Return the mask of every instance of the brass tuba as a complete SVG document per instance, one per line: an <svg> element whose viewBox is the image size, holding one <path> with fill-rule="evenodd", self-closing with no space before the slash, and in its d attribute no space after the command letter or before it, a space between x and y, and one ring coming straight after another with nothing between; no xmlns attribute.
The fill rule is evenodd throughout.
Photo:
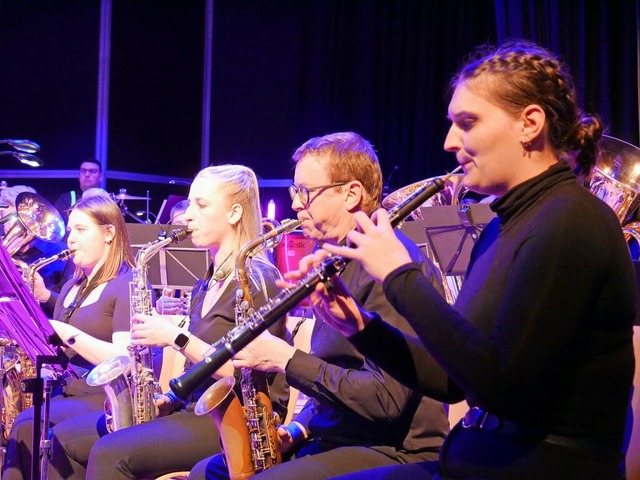
<svg viewBox="0 0 640 480"><path fill-rule="evenodd" d="M616 138L604 135L599 144L598 157L591 177L589 189L596 196L610 206L618 218L623 228L623 232L628 244L635 243L640 248L640 221L631 221L632 216L640 203L640 148ZM637 258L638 252L632 252L633 256Z"/></svg>
<svg viewBox="0 0 640 480"><path fill-rule="evenodd" d="M2 239L2 243L12 257L24 246L36 238L49 242L59 241L64 237L65 231L64 221L55 207L39 195L29 192L23 192L16 197L16 211L0 219L0 224L13 223Z"/></svg>
<svg viewBox="0 0 640 480"><path fill-rule="evenodd" d="M272 408L266 374L243 367L241 371L241 388L244 406L243 407L234 391L235 379L231 377L223 377L208 388L198 400L194 410L197 415L210 414L217 426L223 446L223 451L231 480L243 480L282 461L278 443L276 419ZM236 294L236 323L241 326L253 312L253 302L249 289L249 276L247 272L247 261L265 249L274 248L281 240L284 234L298 227L302 222L297 221L283 221L281 226L274 221L262 222L268 231L256 240L249 242L242 247L236 258L236 281L238 288Z"/></svg>

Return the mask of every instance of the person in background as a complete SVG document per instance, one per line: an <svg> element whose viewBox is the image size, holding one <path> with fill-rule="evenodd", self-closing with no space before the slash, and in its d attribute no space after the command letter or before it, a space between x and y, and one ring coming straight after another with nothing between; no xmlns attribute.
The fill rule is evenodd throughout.
<svg viewBox="0 0 640 480"><path fill-rule="evenodd" d="M470 410L448 436L440 458L438 479L622 479L623 441L634 372L633 325L636 312L636 285L630 256L618 220L612 209L582 186L576 173L587 176L596 159L603 126L596 116L585 114L576 103L578 98L566 66L551 52L528 41L510 41L500 46L481 48L453 78L448 114L451 124L443 148L454 153L464 172L464 185L474 191L498 197L490 206L498 216L487 225L473 249L465 281L453 307L443 302L395 236L386 213L380 209L372 219L360 214L355 218L359 229L348 234L350 248L324 244L325 251L355 260L383 285L387 298L413 324L419 339L407 337L387 323L383 315L362 311L337 282L331 292L320 284L313 300L323 305L324 319L344 334L364 354L377 361L403 382L425 391L439 391L443 401L467 400ZM428 478L425 464L364 471L340 479L383 479Z"/></svg>
<svg viewBox="0 0 640 480"><path fill-rule="evenodd" d="M51 323L65 346L65 352L79 378L68 377L65 381L61 395L53 397L50 406L50 421L52 425L74 416L93 411L103 412L105 396L102 387L89 387L82 375L101 362L118 355L127 355L127 347L131 341L129 284L132 280L132 260L128 233L118 206L111 199L99 196L81 200L72 207L67 228L69 233L67 241L68 248L75 252L72 258L76 268L73 278L64 285L57 299ZM2 475L4 480L31 479L31 456L39 452L32 452L33 408L19 414L10 432Z"/></svg>
<svg viewBox="0 0 640 480"><path fill-rule="evenodd" d="M101 162L93 158L89 158L80 163L79 176L79 191L73 190L60 194L54 203L55 208L63 215L63 219L67 222L70 208L81 199L83 194L87 189L100 186L104 178Z"/></svg>
<svg viewBox="0 0 640 480"><path fill-rule="evenodd" d="M99 195L107 197L112 198L112 195L104 189L100 187L91 187L83 191L82 196L83 199L93 196Z"/></svg>
<svg viewBox="0 0 640 480"><path fill-rule="evenodd" d="M287 383L310 398L292 422L279 429L283 452L296 458L261 472L255 478L287 480L305 479L317 480L374 466L391 465L437 459L440 446L448 430L448 421L442 404L405 387L350 345L349 341L316 319L311 338L311 352L306 353L267 333L262 335L234 357L233 365L286 374ZM298 148L293 156L295 167L294 182L290 189L293 210L297 212L304 235L320 244L327 242L334 244L342 242L353 227L355 213L369 214L380 206L383 180L377 156L370 142L354 132L340 132L310 139ZM343 281L353 289L358 303L368 308L379 310L399 329L410 332L408 324L384 297L381 286L354 261L340 274ZM189 476L191 480L228 478L227 470L219 454L196 465ZM424 273L439 287L437 273L415 244L399 233L400 238Z"/></svg>
<svg viewBox="0 0 640 480"><path fill-rule="evenodd" d="M209 250L212 260L209 272L194 286L188 331L164 316L137 314L133 317L132 342L136 345L172 346L187 358L186 370L195 362L201 361L211 344L229 332L236 324L236 285L234 270L236 256L245 244L261 235L261 216L257 178L251 169L238 165L219 165L205 168L198 173L191 186L186 216L193 244ZM53 456L48 478L124 479L156 477L170 472L188 470L198 461L220 451L219 431L210 415L199 416L194 413L195 403L214 381L224 376L234 376L239 379L240 373L228 361L183 402L170 392L158 397L157 405L161 414L155 420L108 433L104 430L104 418L98 413L72 418L53 427ZM259 307L278 291L275 282L281 276L263 254L257 254L247 267L249 287L255 306ZM282 375L267 375L274 412L285 417L289 390ZM271 333L282 338L287 334L283 317L270 328ZM235 393L241 399L240 382L236 381Z"/></svg>
<svg viewBox="0 0 640 480"><path fill-rule="evenodd" d="M185 226L187 225L187 223L185 215L186 211L189 206L189 201L190 200L186 199L176 203L171 209L170 214L170 225Z"/></svg>

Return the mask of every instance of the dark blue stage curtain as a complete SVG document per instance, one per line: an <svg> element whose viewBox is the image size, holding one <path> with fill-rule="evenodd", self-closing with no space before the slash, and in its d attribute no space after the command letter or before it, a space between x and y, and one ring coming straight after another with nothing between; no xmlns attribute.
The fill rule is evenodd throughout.
<svg viewBox="0 0 640 480"><path fill-rule="evenodd" d="M581 99L587 111L599 113L608 129L609 134L638 146L639 124L638 96L639 66L639 49L638 42L640 1L636 0L618 0L603 2L543 0L532 2L525 0L495 0L498 40L514 37L532 39L560 54L572 69Z"/></svg>
<svg viewBox="0 0 640 480"><path fill-rule="evenodd" d="M448 80L472 47L510 37L531 38L556 51L571 65L587 110L600 113L614 136L638 145L638 0L608 0L586 8L586 0L559 1L489 0L214 0L210 150L212 163L239 162L253 167L262 179L291 177L290 157L294 149L309 137L340 130L354 130L364 135L376 146L390 190L450 170L456 162L442 147L449 124L446 118ZM108 157L108 169L190 178L200 167L205 0L113 0ZM69 169L94 152L100 6L100 0L0 0L0 138L25 137L41 142L46 169ZM113 183L111 189L126 185L130 194L144 196L147 185ZM151 193L158 203L168 194L185 194L174 187L166 192ZM6 156L1 167L22 168Z"/></svg>

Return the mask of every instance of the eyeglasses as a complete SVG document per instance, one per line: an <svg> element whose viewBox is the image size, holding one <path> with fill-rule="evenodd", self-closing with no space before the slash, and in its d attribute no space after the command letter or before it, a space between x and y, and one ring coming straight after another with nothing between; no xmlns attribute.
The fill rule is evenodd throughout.
<svg viewBox="0 0 640 480"><path fill-rule="evenodd" d="M94 168L92 169L81 168L80 170L80 174L82 175L87 174L94 175L99 173L99 170Z"/></svg>
<svg viewBox="0 0 640 480"><path fill-rule="evenodd" d="M289 193L292 201L294 201L296 196L298 196L299 200L305 207L309 205L310 201L310 192L315 191L322 191L331 188L345 185L350 182L344 181L345 182L340 182L324 185L312 187L307 187L303 185L300 186L292 185L289 188Z"/></svg>

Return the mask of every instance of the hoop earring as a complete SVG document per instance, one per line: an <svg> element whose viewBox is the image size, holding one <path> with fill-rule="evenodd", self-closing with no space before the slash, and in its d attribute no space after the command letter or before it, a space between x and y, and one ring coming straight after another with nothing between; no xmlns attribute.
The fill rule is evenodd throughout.
<svg viewBox="0 0 640 480"><path fill-rule="evenodd" d="M520 142L522 146L523 150L523 157L527 156L528 154L530 157L531 153L530 150L531 146L531 142L530 141L522 140Z"/></svg>

